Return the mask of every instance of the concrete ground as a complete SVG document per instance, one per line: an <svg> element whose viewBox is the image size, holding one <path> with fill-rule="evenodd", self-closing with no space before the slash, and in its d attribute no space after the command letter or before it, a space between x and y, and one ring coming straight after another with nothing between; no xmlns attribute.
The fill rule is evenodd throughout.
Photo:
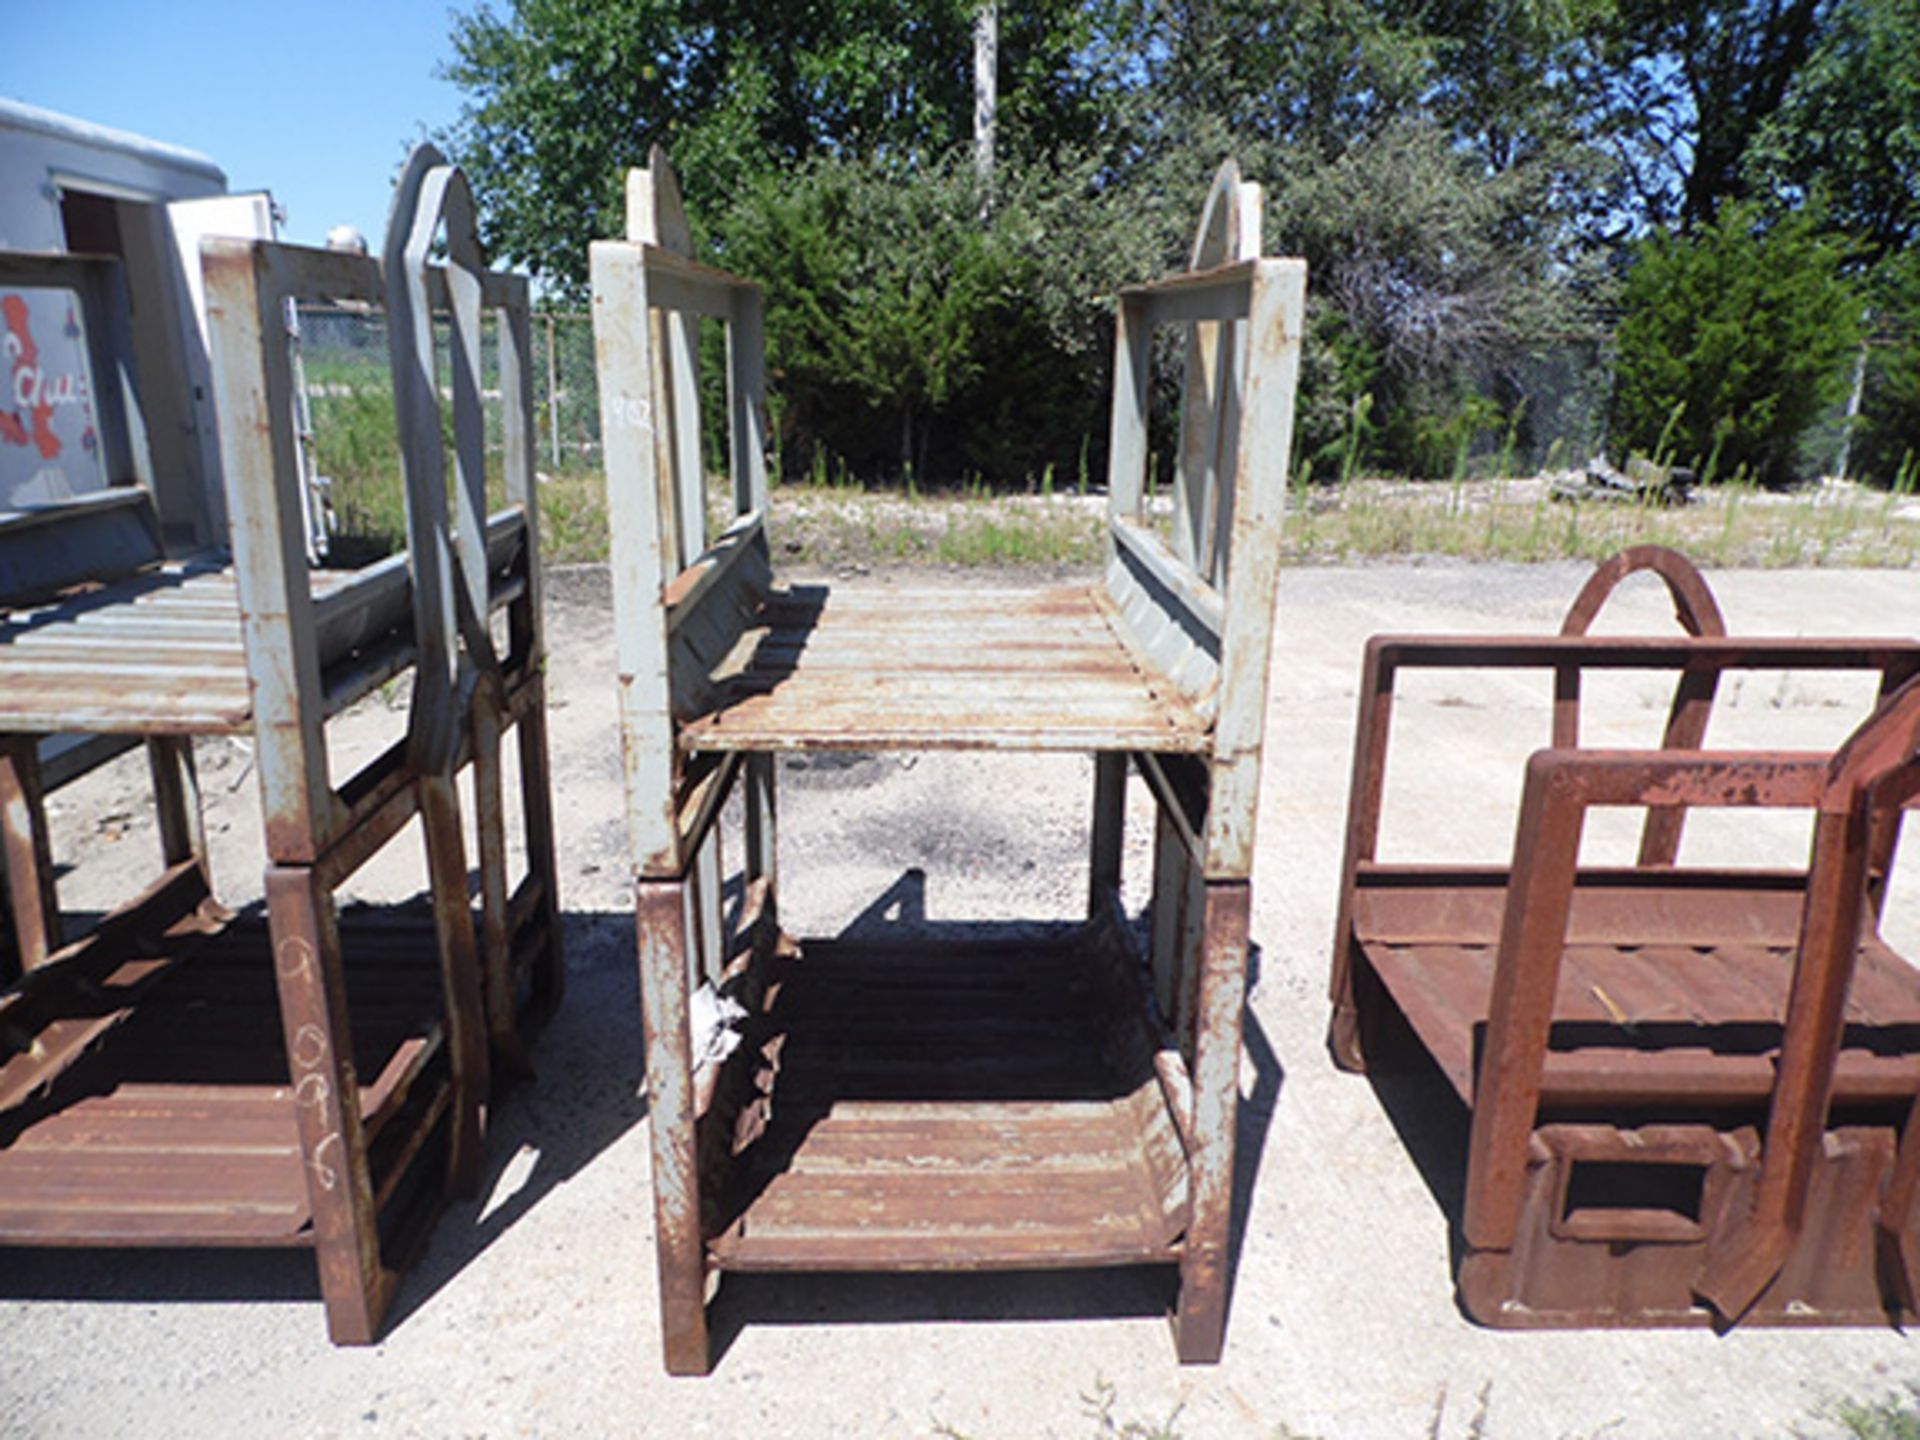
<svg viewBox="0 0 1920 1440"><path fill-rule="evenodd" d="M1920 1355L1894 1330L1511 1334L1476 1329L1452 1300L1444 1197L1458 1181L1443 1107L1402 1105L1403 1139L1368 1080L1334 1071L1321 1040L1361 642L1375 631L1549 632L1579 586L1585 567L1436 565L1297 570L1283 577L1261 810L1242 1145L1251 1186L1224 1363L1209 1369L1174 1364L1161 1279L1150 1271L1036 1276L728 1278L715 1307L721 1358L710 1379L669 1381L660 1369L641 1052L613 713L611 627L603 572L561 572L551 588L553 743L571 991L535 1052L539 1075L496 1108L483 1198L447 1213L377 1346L346 1351L328 1345L309 1257L298 1253L0 1251L0 1435L37 1437L146 1435L1060 1437L1686 1437L1838 1434L1840 1402L1878 1400L1920 1385ZM932 920L1070 916L1082 898L1090 768L1081 760L922 756L817 763L783 774L782 911L795 934L831 934L908 894ZM1451 674L1418 678L1400 715L1383 853L1504 859L1523 755L1546 739L1545 680L1489 682ZM1735 633L1912 634L1920 612L1920 576L1902 572L1769 572L1712 576ZM62 896L79 909L102 904L153 858L151 823L131 801L144 769L130 758L55 797L56 847L80 861ZM1712 743L1831 746L1863 712L1864 691L1799 675L1765 675L1724 691ZM226 744L201 749L217 875L233 901L258 894L257 806L244 753ZM1668 692L1650 678L1593 687L1591 739L1630 745L1657 737ZM1804 825L1757 826L1748 818L1692 829L1686 854L1805 857ZM1598 627L1663 630L1673 622L1657 587L1635 582ZM1920 941L1920 892L1909 876L1889 906L1897 940ZM390 700L353 717L344 745L370 745L400 719ZM408 888L404 867L367 878L370 897ZM1130 864L1137 903L1146 827L1134 824ZM1632 828L1602 826L1595 845L1625 847Z"/></svg>

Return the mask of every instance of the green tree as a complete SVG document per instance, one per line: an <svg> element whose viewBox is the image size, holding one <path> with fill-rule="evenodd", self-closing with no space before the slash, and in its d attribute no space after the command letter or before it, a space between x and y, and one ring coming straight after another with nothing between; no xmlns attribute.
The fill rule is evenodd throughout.
<svg viewBox="0 0 1920 1440"><path fill-rule="evenodd" d="M906 164L937 156L971 134L972 0L833 0L514 0L503 13L485 1L452 19L453 58L444 75L468 94L461 117L440 139L469 174L482 201L484 238L494 252L576 291L584 281L587 242L620 229L622 176L660 142L673 154L696 223L727 208L741 184L822 154ZM1091 12L1069 0L1046 0L1001 17L1000 141L1003 153L1020 154L1078 142L1098 130L1100 77L1086 61Z"/></svg>
<svg viewBox="0 0 1920 1440"><path fill-rule="evenodd" d="M1796 447L1804 432L1841 391L1859 335L1860 299L1841 273L1846 244L1825 233L1812 212L1796 212L1764 227L1754 204L1736 202L1690 237L1660 230L1641 244L1625 289L1612 410L1612 438L1617 449L1651 452L1666 438L1680 457L1711 466L1720 479L1742 469L1763 484L1780 484L1796 478Z"/></svg>
<svg viewBox="0 0 1920 1440"><path fill-rule="evenodd" d="M1620 0L1611 19L1593 32L1581 78L1594 97L1594 130L1620 160L1621 202L1632 221L1691 229L1714 219L1722 202L1747 194L1746 162L1749 146L1781 105L1816 45L1834 0Z"/></svg>
<svg viewBox="0 0 1920 1440"><path fill-rule="evenodd" d="M1779 109L1759 128L1745 164L1756 185L1793 204L1818 194L1832 223L1862 241L1869 257L1893 254L1920 236L1920 0L1841 0L1834 10L1814 54L1795 79Z"/></svg>
<svg viewBox="0 0 1920 1440"><path fill-rule="evenodd" d="M728 237L728 263L766 286L769 364L777 383L783 468L792 475L819 463L867 478L914 477L922 483L950 483L974 474L1007 484L1037 477L1050 465L1061 476L1103 459L1112 288L1157 268L1167 246L1166 207L1133 205L1127 195L1097 190L1093 162L1001 169L995 181L999 202L983 222L976 177L965 149L957 146L945 160L900 176L877 164L827 156L745 190L720 222ZM1178 197L1182 212L1198 211L1199 185Z"/></svg>
<svg viewBox="0 0 1920 1440"><path fill-rule="evenodd" d="M1910 248L1879 266L1872 278L1875 312L1881 319L1881 332L1869 350L1858 432L1850 457L1853 472L1878 484L1920 484L1920 249Z"/></svg>
<svg viewBox="0 0 1920 1440"><path fill-rule="evenodd" d="M1164 170L1200 169L1208 155L1235 153L1247 173L1269 181L1268 247L1307 256L1312 294L1301 409L1302 452L1317 474L1349 469L1356 452L1356 406L1369 397L1361 462L1419 473L1453 467L1462 434L1500 420L1513 358L1526 331L1567 331L1606 279L1585 240L1610 162L1583 130L1590 106L1576 73L1585 31L1611 18L1613 0L1431 0L1392 6L1376 0L1316 0L1280 7L1249 0L1185 0L1156 8L1149 89L1158 100L1147 142Z"/></svg>
<svg viewBox="0 0 1920 1440"><path fill-rule="evenodd" d="M1604 280L1574 254L1555 255L1566 225L1539 214L1541 172L1525 164L1492 175L1435 119L1413 113L1330 164L1286 169L1276 156L1272 227L1282 248L1308 259L1312 298L1300 427L1303 454L1322 476L1349 450L1352 409L1363 395L1371 396L1370 429L1360 458L1372 466L1419 475L1447 473L1478 431L1498 429L1511 394L1505 380L1529 338L1580 329L1591 291Z"/></svg>

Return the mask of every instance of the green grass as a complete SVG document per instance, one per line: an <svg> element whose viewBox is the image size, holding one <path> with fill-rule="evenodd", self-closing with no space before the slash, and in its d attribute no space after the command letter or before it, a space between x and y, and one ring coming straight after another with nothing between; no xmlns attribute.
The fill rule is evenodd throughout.
<svg viewBox="0 0 1920 1440"><path fill-rule="evenodd" d="M1286 524L1287 553L1293 561L1344 563L1382 557L1436 556L1494 561L1598 560L1629 544L1658 543L1681 549L1711 568L1904 567L1920 562L1920 522L1899 513L1907 498L1845 485L1779 496L1731 485L1705 493L1692 505L1675 507L1555 501L1537 481L1492 482L1416 485L1361 482L1325 489L1296 489Z"/></svg>
<svg viewBox="0 0 1920 1440"><path fill-rule="evenodd" d="M1906 1395L1869 1403L1848 1402L1835 1407L1834 1416L1846 1434L1857 1440L1920 1440L1920 1392L1910 1389Z"/></svg>
<svg viewBox="0 0 1920 1440"><path fill-rule="evenodd" d="M1296 487L1289 500L1283 543L1290 564L1348 563L1383 558L1446 557L1469 561L1598 560L1631 543L1658 543L1680 548L1712 568L1907 567L1920 564L1920 525L1912 496L1838 485L1784 496L1735 485L1716 487L1690 506L1670 507L1554 501L1537 480L1408 483L1362 480L1331 487ZM870 491L832 479L774 488L769 530L781 562L822 568L915 565L968 569L1085 567L1097 563L1102 548L1103 502L1059 486L1047 493L995 495L978 485L949 492ZM358 393L314 398L321 472L332 476L335 513L354 558L401 545L405 520L390 439L390 411ZM604 562L607 552L604 480L597 470L573 465L544 477L540 490L544 552L553 563ZM724 520L725 489L715 482L715 519Z"/></svg>
<svg viewBox="0 0 1920 1440"><path fill-rule="evenodd" d="M392 398L381 368L375 384L342 380L316 381L311 370L308 377L316 469L331 482L329 493L335 520L335 550L346 563L355 564L404 548L406 519ZM545 552L559 559L605 559L606 552L604 479L598 470L575 465L546 476L539 491ZM489 509L496 508L505 501L498 449L489 451L486 461ZM451 435L442 440L451 452Z"/></svg>
<svg viewBox="0 0 1920 1440"><path fill-rule="evenodd" d="M315 441L315 462L319 473L332 481L332 501L339 534L400 544L405 529L399 456L395 440L394 404L385 386L317 385L310 380L309 408Z"/></svg>
<svg viewBox="0 0 1920 1440"><path fill-rule="evenodd" d="M1102 512L1097 504L1062 496L1017 495L992 497L978 491L910 496L846 489L778 488L772 493L770 533L782 562L819 567L880 567L903 564L974 568L1064 568L1092 565L1100 557Z"/></svg>

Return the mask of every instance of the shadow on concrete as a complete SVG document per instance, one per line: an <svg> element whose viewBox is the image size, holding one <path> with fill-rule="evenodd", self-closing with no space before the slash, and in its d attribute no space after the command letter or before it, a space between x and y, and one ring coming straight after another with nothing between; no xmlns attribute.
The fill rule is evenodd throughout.
<svg viewBox="0 0 1920 1440"><path fill-rule="evenodd" d="M492 1103L483 1177L475 1200L456 1202L444 1211L414 1265L405 1275L381 1333L389 1334L556 1188L578 1173L645 1117L638 995L630 914L571 912L562 921L569 994L533 1046L534 1079L501 1088ZM0 1297L156 1304L211 1302L312 1302L315 1338L325 1335L313 1255L305 1249L0 1248Z"/></svg>

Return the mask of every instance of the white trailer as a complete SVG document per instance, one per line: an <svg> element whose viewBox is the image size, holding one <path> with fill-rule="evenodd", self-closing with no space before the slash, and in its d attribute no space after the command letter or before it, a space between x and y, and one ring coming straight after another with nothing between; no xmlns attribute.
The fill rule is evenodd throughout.
<svg viewBox="0 0 1920 1440"><path fill-rule="evenodd" d="M205 155L13 101L0 100L0 250L23 260L0 278L0 597L64 578L58 571L116 569L132 558L144 527L154 553L176 554L226 543L226 526L199 259L199 239L210 234L272 238L273 209L266 193L229 195L224 171ZM113 266L34 267L25 256L110 256Z"/></svg>

